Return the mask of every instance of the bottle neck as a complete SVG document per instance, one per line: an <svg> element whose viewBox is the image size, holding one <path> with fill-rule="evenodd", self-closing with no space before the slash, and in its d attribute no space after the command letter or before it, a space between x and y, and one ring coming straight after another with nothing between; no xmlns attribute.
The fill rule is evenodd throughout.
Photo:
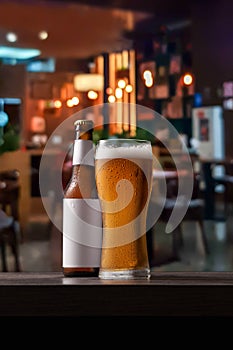
<svg viewBox="0 0 233 350"><path fill-rule="evenodd" d="M79 124L76 126L75 133L75 137L73 153L73 166L76 165L85 165L94 166L94 152L92 135L93 133L93 128L89 125L91 124Z"/></svg>
<svg viewBox="0 0 233 350"><path fill-rule="evenodd" d="M93 129L86 130L88 129L80 127L79 127L77 128L76 129L75 136L75 140L91 140L92 142L92 135Z"/></svg>
<svg viewBox="0 0 233 350"><path fill-rule="evenodd" d="M74 144L73 157L72 164L75 165L85 165L94 166L94 150L93 141L88 139L89 140L77 139L79 140L75 140Z"/></svg>

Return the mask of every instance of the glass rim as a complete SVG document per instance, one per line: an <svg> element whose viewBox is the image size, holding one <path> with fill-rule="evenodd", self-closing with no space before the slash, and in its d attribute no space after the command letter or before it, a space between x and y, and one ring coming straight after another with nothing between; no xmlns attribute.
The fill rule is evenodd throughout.
<svg viewBox="0 0 233 350"><path fill-rule="evenodd" d="M121 145L122 143L135 144L133 145L138 144L151 145L151 141L143 139L129 138L118 138L114 139L114 138L112 139L101 139L97 141L97 145L104 145L110 143L108 144L113 144L117 145L117 144Z"/></svg>

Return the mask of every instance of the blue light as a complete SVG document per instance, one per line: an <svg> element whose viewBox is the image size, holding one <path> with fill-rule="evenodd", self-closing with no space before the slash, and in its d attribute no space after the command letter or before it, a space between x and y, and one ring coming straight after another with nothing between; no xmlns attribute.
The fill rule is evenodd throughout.
<svg viewBox="0 0 233 350"><path fill-rule="evenodd" d="M4 99L0 99L0 128L4 127L8 122L9 118L7 114L4 111ZM1 132L2 134L2 129Z"/></svg>
<svg viewBox="0 0 233 350"><path fill-rule="evenodd" d="M4 127L8 122L9 119L7 114L5 112L1 111L0 112L0 127Z"/></svg>
<svg viewBox="0 0 233 350"><path fill-rule="evenodd" d="M201 107L202 105L202 94L200 93L195 93L194 96L194 107Z"/></svg>
<svg viewBox="0 0 233 350"><path fill-rule="evenodd" d="M26 68L28 72L54 72L55 70L55 60L52 58L48 58L50 59L39 59L31 61L28 62Z"/></svg>
<svg viewBox="0 0 233 350"><path fill-rule="evenodd" d="M41 54L40 50L35 49L23 48L8 47L4 46L0 46L0 57L2 58L6 58L17 59L26 60L35 57L39 56Z"/></svg>

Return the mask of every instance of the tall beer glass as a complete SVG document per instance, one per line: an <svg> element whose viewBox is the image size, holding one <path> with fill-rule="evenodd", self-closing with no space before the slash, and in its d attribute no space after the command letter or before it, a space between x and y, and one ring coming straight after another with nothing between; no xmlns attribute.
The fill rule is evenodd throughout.
<svg viewBox="0 0 233 350"><path fill-rule="evenodd" d="M152 152L151 143L148 141L133 139L109 139L107 140L100 140L97 145L95 167L97 189L102 211L103 223L103 238L100 269L99 276L102 279L135 279L137 278L150 279L150 269L148 259L146 236L146 221L148 205L151 193L152 179Z"/></svg>

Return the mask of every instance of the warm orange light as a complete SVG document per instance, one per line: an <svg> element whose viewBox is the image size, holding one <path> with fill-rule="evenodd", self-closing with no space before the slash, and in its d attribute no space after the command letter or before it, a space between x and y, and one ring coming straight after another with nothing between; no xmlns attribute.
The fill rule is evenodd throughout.
<svg viewBox="0 0 233 350"><path fill-rule="evenodd" d="M113 93L113 89L111 87L107 87L106 89L106 93L109 95L111 95Z"/></svg>
<svg viewBox="0 0 233 350"><path fill-rule="evenodd" d="M33 116L31 119L31 121L30 130L35 133L43 133L45 130L46 125L45 120L43 117L39 116Z"/></svg>
<svg viewBox="0 0 233 350"><path fill-rule="evenodd" d="M94 100L98 98L98 93L92 90L88 91L87 95L89 99Z"/></svg>
<svg viewBox="0 0 233 350"><path fill-rule="evenodd" d="M145 81L145 83L144 81L146 87L152 87L153 83L153 79L152 72L149 70L145 70L143 73L143 77Z"/></svg>
<svg viewBox="0 0 233 350"><path fill-rule="evenodd" d="M108 102L110 103L114 103L116 100L116 99L114 95L110 95L108 98Z"/></svg>
<svg viewBox="0 0 233 350"><path fill-rule="evenodd" d="M126 81L124 79L120 79L118 82L118 87L122 89L124 89L126 86Z"/></svg>
<svg viewBox="0 0 233 350"><path fill-rule="evenodd" d="M66 102L67 106L69 107L73 107L74 105L72 99L68 99Z"/></svg>
<svg viewBox="0 0 233 350"><path fill-rule="evenodd" d="M145 70L143 73L143 78L146 80L152 78L152 72L149 70Z"/></svg>
<svg viewBox="0 0 233 350"><path fill-rule="evenodd" d="M125 90L127 93L131 93L133 90L133 89L132 85L128 84L127 86L126 84Z"/></svg>
<svg viewBox="0 0 233 350"><path fill-rule="evenodd" d="M39 32L38 35L39 39L42 40L46 40L48 37L48 32L44 30L43 30Z"/></svg>
<svg viewBox="0 0 233 350"><path fill-rule="evenodd" d="M99 74L89 73L85 73L87 74L78 74L74 76L74 89L77 91L83 92L87 92L91 90L98 91L102 91L104 87L104 79L103 75Z"/></svg>
<svg viewBox="0 0 233 350"><path fill-rule="evenodd" d="M145 81L146 88L147 87L152 87L153 83L153 79L151 76L149 79L148 77Z"/></svg>
<svg viewBox="0 0 233 350"><path fill-rule="evenodd" d="M187 73L183 76L183 81L184 85L188 86L192 84L193 82L193 76L191 74Z"/></svg>
<svg viewBox="0 0 233 350"><path fill-rule="evenodd" d="M71 99L73 104L74 105L78 105L79 103L79 98L75 96Z"/></svg>
<svg viewBox="0 0 233 350"><path fill-rule="evenodd" d="M121 88L116 88L115 90L115 94L116 98L120 99L121 97L122 99L123 93L123 92Z"/></svg>
<svg viewBox="0 0 233 350"><path fill-rule="evenodd" d="M59 100L55 100L54 103L54 107L57 108L61 108L62 104L63 103Z"/></svg>

